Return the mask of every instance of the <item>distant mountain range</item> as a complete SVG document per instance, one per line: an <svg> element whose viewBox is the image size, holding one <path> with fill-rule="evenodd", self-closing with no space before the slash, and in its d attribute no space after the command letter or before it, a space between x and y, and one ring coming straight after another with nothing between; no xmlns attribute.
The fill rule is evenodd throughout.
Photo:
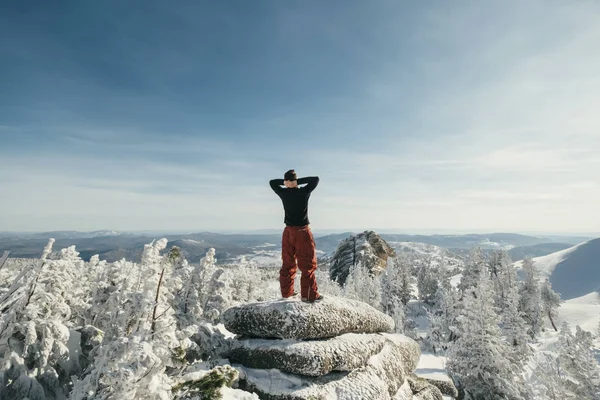
<svg viewBox="0 0 600 400"><path fill-rule="evenodd" d="M216 250L217 260L224 261L233 260L242 255L251 254L268 246L272 250L280 249L281 233L247 234L228 234L208 232L186 234L176 233L131 233L108 231L85 232L59 231L39 233L0 233L0 252L10 249L12 257L37 258L50 237L56 238L55 251L74 244L83 259L88 259L95 254L99 254L101 259L113 261L123 258L135 261L139 261L144 245L163 236L169 238L169 246L174 245L181 247L183 253L190 262L196 262L213 246ZM504 249L510 252L513 259L518 260L526 255L537 256L549 254L557 250L561 250L591 239L584 237L540 237L508 233L450 235L417 235L383 233L380 237L389 242L414 242L437 246L459 253L465 253L473 247L479 247L485 251ZM354 232L345 232L319 236L315 238L317 249L329 254L334 252L340 241L350 236Z"/></svg>

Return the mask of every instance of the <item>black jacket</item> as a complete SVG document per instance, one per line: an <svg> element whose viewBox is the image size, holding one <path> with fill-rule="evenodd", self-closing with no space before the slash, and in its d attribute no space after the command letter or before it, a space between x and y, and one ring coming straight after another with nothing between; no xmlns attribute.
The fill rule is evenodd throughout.
<svg viewBox="0 0 600 400"><path fill-rule="evenodd" d="M305 177L297 180L299 186L296 188L281 187L285 184L283 179L274 179L270 181L270 185L274 192L281 198L285 212L285 217L284 221L287 226L304 226L309 224L308 213L308 202L311 193L317 186L319 182L319 177Z"/></svg>

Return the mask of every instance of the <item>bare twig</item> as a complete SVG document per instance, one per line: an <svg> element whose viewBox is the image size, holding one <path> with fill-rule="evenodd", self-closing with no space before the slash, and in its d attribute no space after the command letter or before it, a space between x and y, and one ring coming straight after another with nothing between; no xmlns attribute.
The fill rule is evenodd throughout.
<svg viewBox="0 0 600 400"><path fill-rule="evenodd" d="M158 309L158 303L160 291L164 274L167 265L163 265L159 279L156 292L154 309L153 310L151 328L151 333L152 337L154 336L155 326L157 307Z"/></svg>
<svg viewBox="0 0 600 400"><path fill-rule="evenodd" d="M163 311L160 315L155 318L155 320L157 320L161 318L170 308L171 310L171 306L168 307L168 308Z"/></svg>

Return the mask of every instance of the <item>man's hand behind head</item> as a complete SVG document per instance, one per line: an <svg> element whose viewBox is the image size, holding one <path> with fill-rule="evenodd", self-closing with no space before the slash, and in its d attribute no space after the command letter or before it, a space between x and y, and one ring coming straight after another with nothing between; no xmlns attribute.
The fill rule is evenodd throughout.
<svg viewBox="0 0 600 400"><path fill-rule="evenodd" d="M297 180L284 180L284 185L288 188L297 188L298 186Z"/></svg>

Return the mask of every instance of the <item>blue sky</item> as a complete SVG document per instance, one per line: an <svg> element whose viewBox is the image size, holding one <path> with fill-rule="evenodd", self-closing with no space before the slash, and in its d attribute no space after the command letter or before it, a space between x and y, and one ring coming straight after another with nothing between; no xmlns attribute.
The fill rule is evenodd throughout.
<svg viewBox="0 0 600 400"><path fill-rule="evenodd" d="M311 199L310 215L314 229L486 230L535 231L599 231L600 217L600 3L591 1L425 2L374 1L193 1L169 2L74 1L50 2L3 2L0 15L0 230L153 230L268 229L282 227L282 207L266 182L293 167L302 175L320 175L321 183Z"/></svg>

